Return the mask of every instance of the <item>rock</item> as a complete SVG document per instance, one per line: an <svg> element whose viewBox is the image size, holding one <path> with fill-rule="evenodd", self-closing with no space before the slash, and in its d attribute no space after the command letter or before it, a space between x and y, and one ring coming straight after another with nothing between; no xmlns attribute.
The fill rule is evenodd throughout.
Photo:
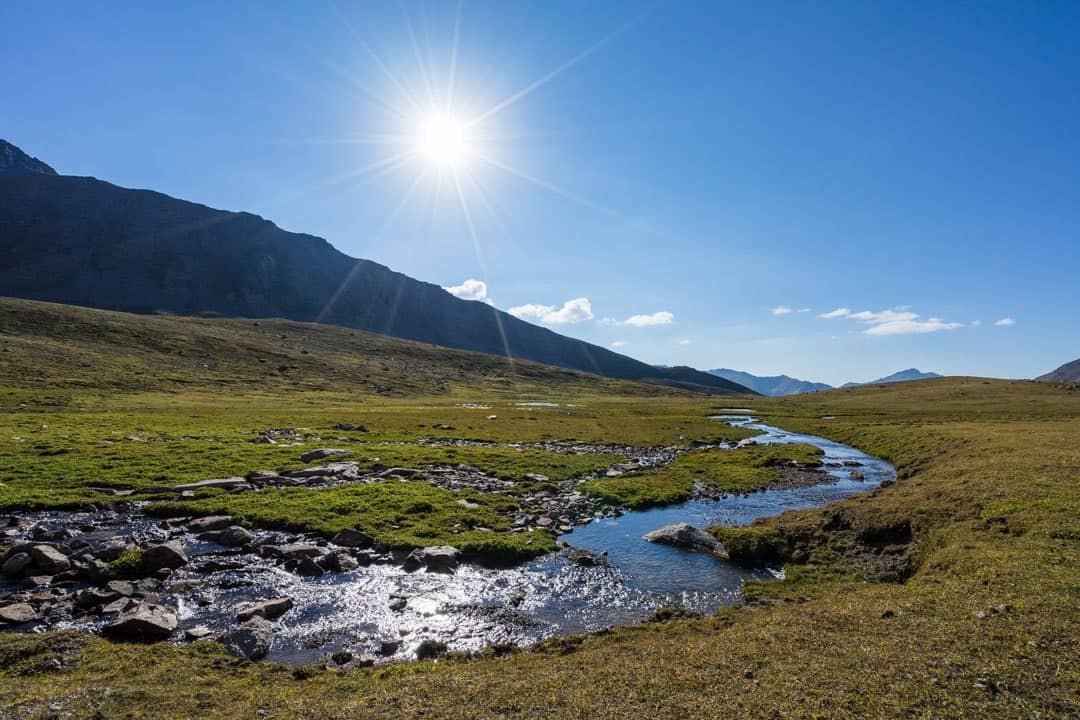
<svg viewBox="0 0 1080 720"><path fill-rule="evenodd" d="M101 614L112 614L123 613L133 608L138 604L130 598L126 597L120 597L101 608Z"/></svg>
<svg viewBox="0 0 1080 720"><path fill-rule="evenodd" d="M105 605L121 598L120 594L106 589L90 588L79 592L76 597L76 606L82 608L92 608Z"/></svg>
<svg viewBox="0 0 1080 720"><path fill-rule="evenodd" d="M273 625L266 619L259 617L255 617L223 633L219 641L233 654L238 657L253 660L259 660L267 655L273 643Z"/></svg>
<svg viewBox="0 0 1080 720"><path fill-rule="evenodd" d="M480 507L479 503L471 502L463 498L458 500L457 499L457 504L468 510L474 510Z"/></svg>
<svg viewBox="0 0 1080 720"><path fill-rule="evenodd" d="M300 559L301 557L316 558L326 554L326 550L317 546L313 545L298 543L276 546L269 546L269 551L274 554L286 559Z"/></svg>
<svg viewBox="0 0 1080 720"><path fill-rule="evenodd" d="M31 605L24 603L15 603L0 608L0 622L15 624L27 622L38 619L38 614Z"/></svg>
<svg viewBox="0 0 1080 720"><path fill-rule="evenodd" d="M237 620L241 622L245 622L255 617L259 617L271 620L277 619L283 615L295 605L290 597L281 597L257 603L246 608L237 613Z"/></svg>
<svg viewBox="0 0 1080 720"><path fill-rule="evenodd" d="M142 567L144 572L149 575L163 569L176 569L186 564L188 559L179 541L176 540L150 547L142 555Z"/></svg>
<svg viewBox="0 0 1080 720"><path fill-rule="evenodd" d="M220 532L217 541L220 545L227 547L239 547L248 544L252 541L253 537L251 533L241 526L234 525L228 527Z"/></svg>
<svg viewBox="0 0 1080 720"><path fill-rule="evenodd" d="M331 656L332 662L339 666L347 664L353 660L353 653L345 649L334 652Z"/></svg>
<svg viewBox="0 0 1080 720"><path fill-rule="evenodd" d="M220 531L235 524L232 517L228 516L209 516L192 520L186 525L189 531L196 534L213 531Z"/></svg>
<svg viewBox="0 0 1080 720"><path fill-rule="evenodd" d="M726 552L722 544L713 536L685 522L681 522L666 526L647 534L642 538L648 541L693 550L697 550L720 556L725 556Z"/></svg>
<svg viewBox="0 0 1080 720"><path fill-rule="evenodd" d="M429 639L425 639L420 642L416 649L416 659L421 660L430 659L445 655L448 649L447 645L443 642Z"/></svg>
<svg viewBox="0 0 1080 720"><path fill-rule="evenodd" d="M367 428L363 424L349 423L339 423L334 426L335 429L346 431L352 431L367 432Z"/></svg>
<svg viewBox="0 0 1080 720"><path fill-rule="evenodd" d="M67 556L54 547L49 545L40 544L32 547L30 553L34 566L45 573L52 575L70 570L71 563Z"/></svg>
<svg viewBox="0 0 1080 720"><path fill-rule="evenodd" d="M106 562L93 558L80 565L76 568L80 578L89 582L99 584L107 581L115 575Z"/></svg>
<svg viewBox="0 0 1080 720"><path fill-rule="evenodd" d="M610 567L610 563L603 557L595 553L578 548L568 546L563 550L563 554L571 564L580 567Z"/></svg>
<svg viewBox="0 0 1080 720"><path fill-rule="evenodd" d="M343 551L339 551L330 554L325 557L323 565L330 571L342 573L349 572L357 569L360 564L354 557L347 552Z"/></svg>
<svg viewBox="0 0 1080 720"><path fill-rule="evenodd" d="M229 477L231 478L210 479L186 484L176 485L172 489L177 492L192 491L205 488L223 488L228 489L240 486L249 486L245 478L241 477Z"/></svg>
<svg viewBox="0 0 1080 720"><path fill-rule="evenodd" d="M461 553L457 548L450 546L435 546L414 550L408 557L403 567L407 571L411 572L417 570L421 567L425 567L429 572L452 573L458 567Z"/></svg>
<svg viewBox="0 0 1080 720"><path fill-rule="evenodd" d="M304 453L299 458L300 461L305 463L323 459L328 457L352 454L352 450L344 449L321 448Z"/></svg>
<svg viewBox="0 0 1080 720"><path fill-rule="evenodd" d="M300 575L310 577L316 577L324 574L324 569L314 560L311 557L303 556L294 560L290 560L286 566Z"/></svg>
<svg viewBox="0 0 1080 720"><path fill-rule="evenodd" d="M384 656L391 656L395 654L401 646L401 642L399 639L389 638L384 638L380 640L379 653Z"/></svg>
<svg viewBox="0 0 1080 720"><path fill-rule="evenodd" d="M130 582L122 580L113 580L106 583L106 587L109 591L114 592L121 596L129 597L135 593L135 586Z"/></svg>
<svg viewBox="0 0 1080 720"><path fill-rule="evenodd" d="M374 544L374 538L366 533L353 529L346 529L340 531L333 537L332 542L337 545L345 547L368 548Z"/></svg>
<svg viewBox="0 0 1080 720"><path fill-rule="evenodd" d="M193 642L205 640L214 635L214 632L204 626L197 626L186 631L184 636L186 640Z"/></svg>
<svg viewBox="0 0 1080 720"><path fill-rule="evenodd" d="M407 599L402 597L392 599L388 606L390 610L396 612L400 612L404 610L407 606Z"/></svg>
<svg viewBox="0 0 1080 720"><path fill-rule="evenodd" d="M109 634L125 638L148 642L152 642L168 638L177 628L177 615L167 608L155 605L144 604L122 614L114 621L105 626L104 630Z"/></svg>
<svg viewBox="0 0 1080 720"><path fill-rule="evenodd" d="M17 552L11 554L6 560L0 568L0 574L12 578L20 576L32 563L32 556L27 552Z"/></svg>

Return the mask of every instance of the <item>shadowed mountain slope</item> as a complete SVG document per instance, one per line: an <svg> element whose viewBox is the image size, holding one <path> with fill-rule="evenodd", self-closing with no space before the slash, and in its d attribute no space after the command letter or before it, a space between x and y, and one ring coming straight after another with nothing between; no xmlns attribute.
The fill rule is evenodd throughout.
<svg viewBox="0 0 1080 720"><path fill-rule="evenodd" d="M1054 370L1039 377L1035 380L1049 382L1080 382L1080 358L1062 365Z"/></svg>
<svg viewBox="0 0 1080 720"><path fill-rule="evenodd" d="M0 255L0 295L142 313L165 311L185 315L212 313L237 317L274 317L338 325L459 349L495 354L618 378L715 393L746 393L746 387L690 368L657 368L592 344L554 333L481 303L457 299L438 286L416 280L374 262L347 257L321 238L285 231L257 215L217 210L150 191L125 189L93 178L54 175L48 166L0 140L0 157L6 158L0 177L0 225L5 252Z"/></svg>

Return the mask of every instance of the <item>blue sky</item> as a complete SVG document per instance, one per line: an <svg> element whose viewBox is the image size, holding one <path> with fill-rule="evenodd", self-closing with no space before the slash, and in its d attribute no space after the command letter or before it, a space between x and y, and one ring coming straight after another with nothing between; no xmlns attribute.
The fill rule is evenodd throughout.
<svg viewBox="0 0 1080 720"><path fill-rule="evenodd" d="M257 212L287 229L325 236L341 250L476 297L483 281L486 300L556 329L652 362L789 374L833 383L870 379L911 365L948 374L1032 377L1080 355L1077 270L1080 260L1080 5L1065 3L644 3L592 2L462 2L353 3L10 3L0 26L0 65L6 69L0 135L66 173L92 175L126 186L151 188L216 207ZM450 173L423 154L403 159L431 107L447 108L457 123L483 117L465 131L468 148Z"/></svg>

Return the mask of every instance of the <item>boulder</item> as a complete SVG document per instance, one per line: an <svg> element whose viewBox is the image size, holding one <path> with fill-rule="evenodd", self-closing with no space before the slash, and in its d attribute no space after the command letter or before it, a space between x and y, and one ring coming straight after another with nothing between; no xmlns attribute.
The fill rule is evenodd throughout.
<svg viewBox="0 0 1080 720"><path fill-rule="evenodd" d="M32 563L32 556L27 552L17 552L9 555L0 568L0 574L11 578L20 576Z"/></svg>
<svg viewBox="0 0 1080 720"><path fill-rule="evenodd" d="M684 522L681 522L666 526L647 534L642 538L648 541L693 550L701 551L720 556L726 556L726 552L721 542L706 532Z"/></svg>
<svg viewBox="0 0 1080 720"><path fill-rule="evenodd" d="M166 639L177 629L177 615L171 610L161 606L146 604L142 604L122 614L114 621L105 626L104 630L108 634L128 639L150 642Z"/></svg>
<svg viewBox="0 0 1080 720"><path fill-rule="evenodd" d="M334 544L345 547L368 548L374 544L374 538L366 533L358 530L346 528L337 533L332 540Z"/></svg>
<svg viewBox="0 0 1080 720"><path fill-rule="evenodd" d="M187 525L189 531L196 534L206 532L223 530L235 524L233 518L229 516L209 516L192 520Z"/></svg>
<svg viewBox="0 0 1080 720"><path fill-rule="evenodd" d="M421 660L430 659L445 655L448 649L446 643L439 641L429 639L425 639L420 642L416 649L416 659Z"/></svg>
<svg viewBox="0 0 1080 720"><path fill-rule="evenodd" d="M282 597L263 601L247 607L237 613L237 619L241 622L245 622L255 617L261 617L269 620L273 620L283 615L294 606L293 600L288 597Z"/></svg>
<svg viewBox="0 0 1080 720"><path fill-rule="evenodd" d="M71 565L69 558L56 548L50 545L41 544L32 546L30 553L34 566L43 572L52 575L67 571Z"/></svg>
<svg viewBox="0 0 1080 720"><path fill-rule="evenodd" d="M28 622L38 619L38 614L31 605L24 603L15 603L0 608L0 622L14 624Z"/></svg>
<svg viewBox="0 0 1080 720"><path fill-rule="evenodd" d="M328 570L341 573L350 572L357 569L360 564L352 555L344 551L332 552L324 558L322 565Z"/></svg>
<svg viewBox="0 0 1080 720"><path fill-rule="evenodd" d="M226 528L220 532L217 541L220 545L227 547L239 547L247 544L251 542L253 538L251 532L240 526L234 525Z"/></svg>
<svg viewBox="0 0 1080 720"><path fill-rule="evenodd" d="M351 454L352 450L344 449L320 448L302 454L299 458L300 461L305 463L323 459L328 457Z"/></svg>
<svg viewBox="0 0 1080 720"><path fill-rule="evenodd" d="M414 550L406 559L403 566L406 571L412 572L424 566L429 572L452 573L458 567L461 553L457 548L450 546L434 546Z"/></svg>
<svg viewBox="0 0 1080 720"><path fill-rule="evenodd" d="M267 655L273 643L273 624L262 617L254 617L242 624L223 633L219 641L235 656L252 660L259 660Z"/></svg>
<svg viewBox="0 0 1080 720"><path fill-rule="evenodd" d="M186 484L176 485L172 489L177 492L193 491L205 488L220 488L229 489L241 486L250 486L245 478L241 477L232 477L228 478L210 479Z"/></svg>
<svg viewBox="0 0 1080 720"><path fill-rule="evenodd" d="M179 541L175 540L150 547L144 553L142 557L142 568L147 575L152 574L164 568L171 569L176 569L186 564L188 559Z"/></svg>
<svg viewBox="0 0 1080 720"><path fill-rule="evenodd" d="M595 553L583 549L567 546L562 553L570 564L580 567L611 567L607 559Z"/></svg>

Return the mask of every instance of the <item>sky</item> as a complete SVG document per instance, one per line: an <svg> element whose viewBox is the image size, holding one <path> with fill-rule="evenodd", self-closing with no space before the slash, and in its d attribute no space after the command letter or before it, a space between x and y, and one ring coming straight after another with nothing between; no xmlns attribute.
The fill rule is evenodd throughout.
<svg viewBox="0 0 1080 720"><path fill-rule="evenodd" d="M302 2L69 3L14 0L0 22L1 136L65 174L90 175L127 187L149 188L223 209L252 211L288 230L323 236L349 255L367 258L554 329L654 363L730 368L834 383L867 380L912 366L947 374L1032 378L1080 355L1080 3L587 2Z"/></svg>

